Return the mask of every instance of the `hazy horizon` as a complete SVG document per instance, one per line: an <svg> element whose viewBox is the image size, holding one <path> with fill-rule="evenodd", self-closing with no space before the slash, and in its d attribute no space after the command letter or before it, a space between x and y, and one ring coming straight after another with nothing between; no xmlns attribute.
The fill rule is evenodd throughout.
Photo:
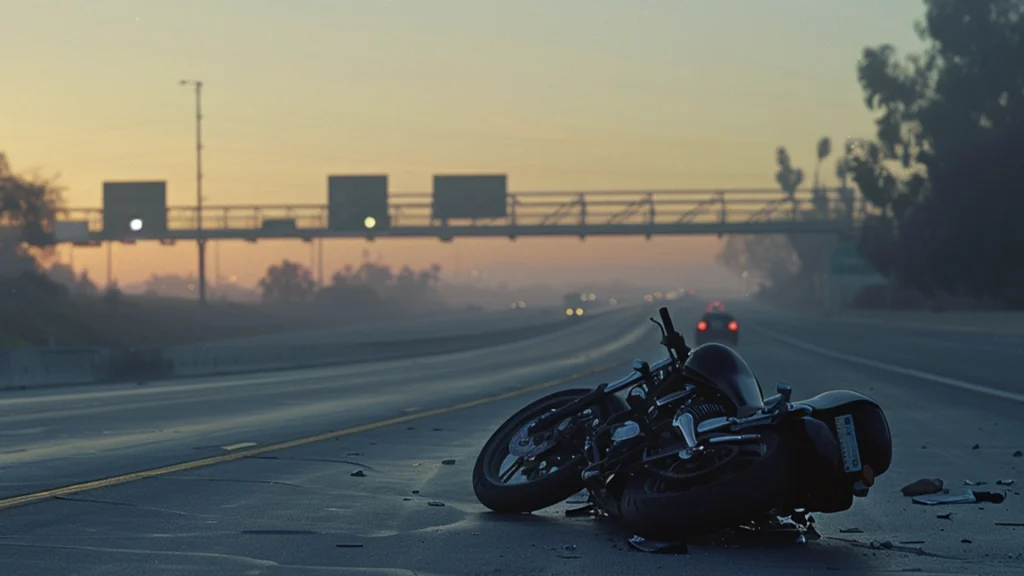
<svg viewBox="0 0 1024 576"><path fill-rule="evenodd" d="M428 191L433 173L457 171L508 172L511 190L774 188L774 149L787 145L796 164L810 174L817 139L871 135L873 126L856 79L856 63L862 47L889 41L904 51L917 45L911 23L924 12L920 1L795 0L781 4L741 1L538 2L510 3L444 0L429 3L305 1L244 5L224 0L190 3L149 0L19 2L5 11L9 44L25 47L10 64L7 87L0 95L0 119L6 138L0 145L18 172L60 173L69 207L99 206L103 180L167 179L171 205L194 203L194 113L192 93L176 84L182 77L204 81L205 201L216 204L325 202L327 174L388 172L393 191ZM392 263L422 266L438 261L449 272L503 262L532 262L542 271L567 267L587 268L711 266L721 241L713 237L662 238L473 240L458 239L452 244L424 240L336 241L325 243L326 270L356 262L365 247ZM195 269L195 244L170 247L147 244L114 247L114 277L122 283L144 280L153 272L185 274ZM270 264L286 258L308 262L310 246L299 241L222 244L221 273L252 285ZM105 249L62 249L60 259L105 280ZM831 160L823 170L826 183L834 183ZM214 276L214 253L211 249L209 275Z"/></svg>

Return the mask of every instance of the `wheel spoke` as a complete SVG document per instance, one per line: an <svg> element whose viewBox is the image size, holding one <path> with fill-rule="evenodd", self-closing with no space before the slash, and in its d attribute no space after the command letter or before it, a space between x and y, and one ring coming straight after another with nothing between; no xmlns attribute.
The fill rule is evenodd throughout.
<svg viewBox="0 0 1024 576"><path fill-rule="evenodd" d="M507 483L523 468L524 459L520 457L515 460L508 470L500 474L499 479L502 483Z"/></svg>

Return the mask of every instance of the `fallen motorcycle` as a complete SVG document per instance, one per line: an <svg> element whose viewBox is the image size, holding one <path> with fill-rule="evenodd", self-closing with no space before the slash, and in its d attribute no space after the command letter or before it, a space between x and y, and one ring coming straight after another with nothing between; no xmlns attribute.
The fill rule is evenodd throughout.
<svg viewBox="0 0 1024 576"><path fill-rule="evenodd" d="M890 430L880 405L857 391L835 390L798 402L791 401L791 387L779 382L774 395L765 399L760 383L739 353L724 345L711 343L690 349L675 328L667 308L660 308L661 322L651 319L661 330L668 357L652 366L638 359L628 377L590 389L571 389L553 393L527 405L501 425L482 448L473 471L473 488L480 503L498 513L526 513L553 506L586 489L600 511L625 523L636 534L647 539L680 539L773 518L805 517L810 512L833 513L851 508L855 497L866 497L877 476L889 469L892 453Z"/></svg>

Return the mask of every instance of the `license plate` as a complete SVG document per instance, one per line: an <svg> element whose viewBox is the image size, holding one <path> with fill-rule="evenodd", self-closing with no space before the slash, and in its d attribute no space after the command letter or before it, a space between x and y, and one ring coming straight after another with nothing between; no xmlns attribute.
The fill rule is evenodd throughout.
<svg viewBox="0 0 1024 576"><path fill-rule="evenodd" d="M858 446L853 416L848 414L836 417L835 420L838 438L841 448L845 472L848 473L860 471L862 468L862 464Z"/></svg>

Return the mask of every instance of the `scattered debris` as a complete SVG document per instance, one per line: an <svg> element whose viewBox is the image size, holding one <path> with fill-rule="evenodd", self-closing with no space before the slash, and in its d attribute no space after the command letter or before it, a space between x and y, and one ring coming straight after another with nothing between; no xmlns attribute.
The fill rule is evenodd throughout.
<svg viewBox="0 0 1024 576"><path fill-rule="evenodd" d="M347 456L360 456L364 455L363 453L359 452L349 452L348 451Z"/></svg>
<svg viewBox="0 0 1024 576"><path fill-rule="evenodd" d="M446 505L442 502L438 501L429 501L426 505L433 507L443 507Z"/></svg>
<svg viewBox="0 0 1024 576"><path fill-rule="evenodd" d="M420 490L412 490L411 493L415 495L416 495L420 494Z"/></svg>
<svg viewBox="0 0 1024 576"><path fill-rule="evenodd" d="M364 545L360 543L339 543L341 544L336 544L336 547L341 548L362 548Z"/></svg>
<svg viewBox="0 0 1024 576"><path fill-rule="evenodd" d="M891 541L872 541L869 546L873 549L881 549L892 550L894 546Z"/></svg>
<svg viewBox="0 0 1024 576"><path fill-rule="evenodd" d="M1024 522L996 522L995 525L999 526L1010 527L1024 527Z"/></svg>
<svg viewBox="0 0 1024 576"><path fill-rule="evenodd" d="M592 503L584 506L575 508L566 509L565 512L566 517L576 517L590 515L595 512L595 507Z"/></svg>
<svg viewBox="0 0 1024 576"><path fill-rule="evenodd" d="M563 550L568 551L575 551L577 547L576 545L572 544L568 545L563 546Z"/></svg>
<svg viewBox="0 0 1024 576"><path fill-rule="evenodd" d="M350 476L355 477L364 477L366 476L365 472L361 469L357 469L350 474Z"/></svg>
<svg viewBox="0 0 1024 576"><path fill-rule="evenodd" d="M964 480L963 483L966 486L981 486L986 484L986 482L984 481L978 481Z"/></svg>
<svg viewBox="0 0 1024 576"><path fill-rule="evenodd" d="M639 550L650 553L675 554L688 554L688 549L685 542L662 541L648 540L639 536L632 536L628 541L630 545Z"/></svg>
<svg viewBox="0 0 1024 576"><path fill-rule="evenodd" d="M455 459L445 459L441 461L442 466L443 465L453 465L457 462L456 461Z"/></svg>
<svg viewBox="0 0 1024 576"><path fill-rule="evenodd" d="M952 513L945 513L941 514L937 514L936 517L937 519L952 520Z"/></svg>
<svg viewBox="0 0 1024 576"><path fill-rule="evenodd" d="M409 431L411 431L415 430L415 427L407 427L408 432Z"/></svg>
<svg viewBox="0 0 1024 576"><path fill-rule="evenodd" d="M1018 450L1013 453L1013 457L1018 458L1024 456L1024 451L1020 450Z"/></svg>
<svg viewBox="0 0 1024 576"><path fill-rule="evenodd" d="M912 500L915 504L930 505L962 504L971 503L986 502L998 504L1005 500L1005 494L998 492L974 491L968 491L966 493L960 494L927 495L916 497Z"/></svg>
<svg viewBox="0 0 1024 576"><path fill-rule="evenodd" d="M976 444L972 446L972 450L976 450L980 449L980 445L978 444Z"/></svg>
<svg viewBox="0 0 1024 576"><path fill-rule="evenodd" d="M999 480L995 483L998 485L1005 486L1012 486L1015 482L1015 480L1011 479L1005 479L1003 480Z"/></svg>
<svg viewBox="0 0 1024 576"><path fill-rule="evenodd" d="M863 533L863 530L859 528L848 528L846 529L840 529L839 531L840 533L849 534L858 534Z"/></svg>
<svg viewBox="0 0 1024 576"><path fill-rule="evenodd" d="M417 462L410 465L413 467L417 467L421 466L421 463Z"/></svg>
<svg viewBox="0 0 1024 576"><path fill-rule="evenodd" d="M443 429L441 428L433 428L432 431L437 432L443 431Z"/></svg>
<svg viewBox="0 0 1024 576"><path fill-rule="evenodd" d="M970 544L973 542L969 539L963 539L962 538L961 543Z"/></svg>
<svg viewBox="0 0 1024 576"><path fill-rule="evenodd" d="M922 545L926 543L926 541L918 540L912 540L908 541L900 541L899 544L902 545Z"/></svg>
<svg viewBox="0 0 1024 576"><path fill-rule="evenodd" d="M942 491L944 485L942 480L937 478L922 478L903 487L901 491L903 495L909 497L920 496L937 493Z"/></svg>
<svg viewBox="0 0 1024 576"><path fill-rule="evenodd" d="M413 498L405 497L404 496L403 501L411 501L412 499Z"/></svg>

